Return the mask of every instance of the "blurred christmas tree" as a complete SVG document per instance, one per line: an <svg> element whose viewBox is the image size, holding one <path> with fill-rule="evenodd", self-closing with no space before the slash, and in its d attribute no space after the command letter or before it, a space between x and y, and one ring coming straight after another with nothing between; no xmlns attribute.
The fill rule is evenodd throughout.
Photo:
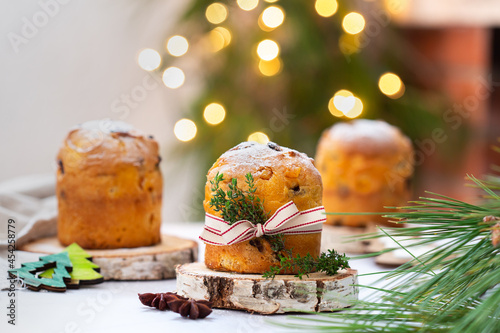
<svg viewBox="0 0 500 333"><path fill-rule="evenodd" d="M399 127L413 139L430 137L433 128L445 128L440 113L446 101L436 92L422 90L411 84L412 71L418 71L408 55L409 49L402 34L390 28L390 11L373 2L324 0L309 1L297 0L239 0L214 2L203 0L193 0L178 24L176 33L184 33L188 38L178 35L168 38L162 64L157 66L165 85L173 90L192 78L184 73L178 57L189 58L195 58L199 70L193 75L202 75L203 87L182 120L176 123L174 130L176 137L182 142L179 146L181 153L195 152L201 168L205 170L226 150L242 141L250 140L261 141L271 140L314 156L317 141L323 130L336 122L359 117L385 120ZM443 151L457 151L457 143L462 134L455 131L443 147ZM139 57L139 64L147 70L147 61L142 64ZM201 172L200 181L205 181ZM392 9L397 10L397 2Z"/></svg>

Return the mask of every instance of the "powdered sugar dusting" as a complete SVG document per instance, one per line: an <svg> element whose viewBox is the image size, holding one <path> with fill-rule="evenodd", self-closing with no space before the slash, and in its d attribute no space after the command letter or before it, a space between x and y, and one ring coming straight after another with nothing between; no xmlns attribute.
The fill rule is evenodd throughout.
<svg viewBox="0 0 500 333"><path fill-rule="evenodd" d="M360 140L373 143L385 144L393 142L401 136L401 133L399 129L383 121L377 120L358 119L350 122L338 123L330 128L330 136L333 140L348 143Z"/></svg>
<svg viewBox="0 0 500 333"><path fill-rule="evenodd" d="M281 165L287 167L291 167L301 165L308 165L313 166L312 161L306 154L272 143L266 144L261 144L254 142L243 142L223 154L216 163L219 167L218 171L228 174L236 174L244 170L252 170L256 171L262 168L275 166L278 158Z"/></svg>

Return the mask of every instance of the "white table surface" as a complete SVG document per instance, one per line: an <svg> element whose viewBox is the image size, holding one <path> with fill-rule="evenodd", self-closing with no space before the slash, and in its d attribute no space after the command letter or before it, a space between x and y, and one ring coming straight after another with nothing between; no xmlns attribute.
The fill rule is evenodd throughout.
<svg viewBox="0 0 500 333"><path fill-rule="evenodd" d="M0 291L0 332L49 332L53 333L68 332L118 332L122 333L133 332L201 332L205 333L216 332L247 332L258 333L286 331L268 322L291 322L287 315L264 315L252 314L240 311L215 309L211 315L203 320L193 320L182 318L179 314L168 311L161 311L143 306L138 299L137 293L175 291L175 279L157 281L108 281L98 285L85 287L60 293L42 291L16 290L16 326L7 323L7 307L9 299L6 291ZM170 223L164 226L163 232L182 237L196 240L202 229L202 223ZM386 269L375 264L373 258L351 260L351 267L358 270L359 274L384 271ZM18 267L20 263L38 260L39 254L18 251L16 261ZM377 275L359 276L359 284L372 285L378 279ZM360 289L360 299L365 299L370 291ZM199 259L203 260L204 245L200 244ZM2 276L6 274L3 268Z"/></svg>

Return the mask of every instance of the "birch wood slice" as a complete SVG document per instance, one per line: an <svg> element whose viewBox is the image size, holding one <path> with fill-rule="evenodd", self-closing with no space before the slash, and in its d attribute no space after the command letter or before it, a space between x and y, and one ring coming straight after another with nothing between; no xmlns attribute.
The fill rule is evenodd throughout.
<svg viewBox="0 0 500 333"><path fill-rule="evenodd" d="M308 277L304 276L301 280L291 275L277 275L274 280L264 278L258 274L242 274L210 270L202 263L189 263L177 267L177 294L196 299L203 299L211 301L216 308L234 309L265 314L271 314L302 311L310 311L323 312L348 307L358 298L358 289L354 286L357 282L357 271L350 269L344 270L333 276L329 276L323 273L312 273Z"/></svg>
<svg viewBox="0 0 500 333"><path fill-rule="evenodd" d="M92 261L101 267L100 273L103 275L105 280L155 280L171 278L175 278L175 267L178 265L193 262L197 260L198 252L198 246L195 241L164 234L161 235L161 243L148 247L128 248L101 250L84 250L92 256ZM64 251L64 247L59 242L56 236L37 240L21 247L20 250L44 254L49 254L58 253Z"/></svg>

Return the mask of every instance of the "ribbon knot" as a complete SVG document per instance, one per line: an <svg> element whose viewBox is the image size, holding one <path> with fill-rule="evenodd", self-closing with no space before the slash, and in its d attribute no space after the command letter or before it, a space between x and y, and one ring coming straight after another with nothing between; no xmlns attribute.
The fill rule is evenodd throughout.
<svg viewBox="0 0 500 333"><path fill-rule="evenodd" d="M240 243L255 237L261 237L265 235L286 234L284 235L296 234L318 233L322 231L322 225L326 220L325 211L323 206L317 207L300 212L292 200L281 207L263 224L259 223L255 224L247 220L241 220L231 224L225 221L221 218L207 213L205 215L205 225L200 239L206 243L220 246Z"/></svg>
<svg viewBox="0 0 500 333"><path fill-rule="evenodd" d="M256 226L256 230L255 237L260 238L258 237L262 237L265 233L264 226L260 223L259 222Z"/></svg>

